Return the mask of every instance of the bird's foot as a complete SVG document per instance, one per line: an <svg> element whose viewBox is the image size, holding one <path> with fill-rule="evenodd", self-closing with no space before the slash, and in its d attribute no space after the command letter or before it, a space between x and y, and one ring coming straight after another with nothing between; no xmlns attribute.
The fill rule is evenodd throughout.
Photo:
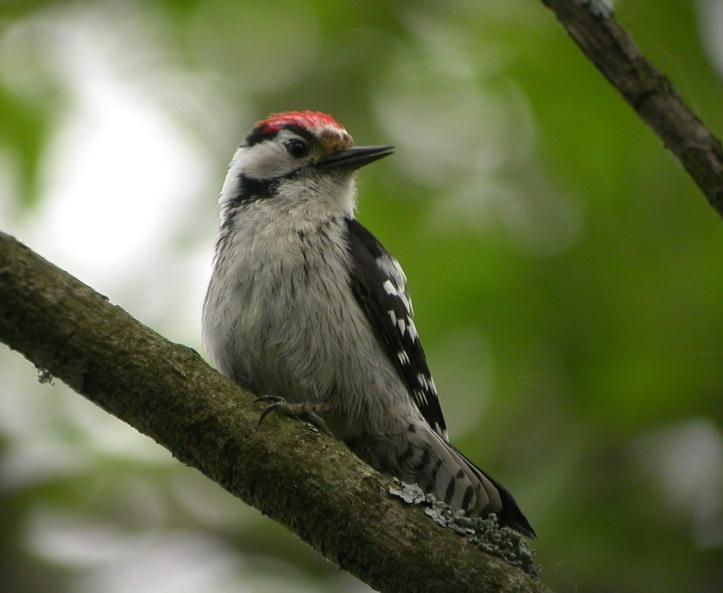
<svg viewBox="0 0 723 593"><path fill-rule="evenodd" d="M272 412L280 414L287 417L300 419L312 425L320 431L332 436L334 436L321 416L321 414L328 412L330 408L328 404L322 403L311 403L307 402L297 403L291 403L282 397L270 395L265 395L257 398L253 403L263 403L267 404L261 413L258 422L260 426L265 418Z"/></svg>

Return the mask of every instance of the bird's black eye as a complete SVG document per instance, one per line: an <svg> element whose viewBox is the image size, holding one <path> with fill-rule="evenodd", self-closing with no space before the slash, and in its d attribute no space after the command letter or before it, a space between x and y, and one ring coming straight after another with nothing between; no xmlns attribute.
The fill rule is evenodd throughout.
<svg viewBox="0 0 723 593"><path fill-rule="evenodd" d="M291 139L284 144L287 150L293 157L297 158L301 158L305 156L309 153L310 148L308 144L302 140L298 139Z"/></svg>

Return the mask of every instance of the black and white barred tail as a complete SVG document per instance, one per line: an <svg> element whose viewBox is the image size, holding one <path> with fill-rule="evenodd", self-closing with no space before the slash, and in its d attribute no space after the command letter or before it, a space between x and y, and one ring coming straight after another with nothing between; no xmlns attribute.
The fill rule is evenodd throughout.
<svg viewBox="0 0 723 593"><path fill-rule="evenodd" d="M534 538L536 534L510 493L496 481L477 467L441 436L424 423L409 425L405 434L381 439L368 437L348 443L354 452L378 470L392 475L407 483L416 483L426 492L434 494L439 500L443 500L454 510L463 509L469 517L477 517L495 513L501 525L510 527L528 537Z"/></svg>

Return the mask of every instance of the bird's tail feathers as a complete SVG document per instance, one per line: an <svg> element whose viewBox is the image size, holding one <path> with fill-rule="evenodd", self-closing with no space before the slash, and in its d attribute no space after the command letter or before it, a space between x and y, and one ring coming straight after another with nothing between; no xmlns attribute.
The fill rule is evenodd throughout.
<svg viewBox="0 0 723 593"><path fill-rule="evenodd" d="M455 448L456 453L470 468L480 476L485 483L491 484L496 491L501 503L501 509L492 511L497 514L502 525L510 527L529 538L536 539L536 533L514 498L508 490L493 478L481 470L460 452ZM450 447L454 448L451 444Z"/></svg>
<svg viewBox="0 0 723 593"><path fill-rule="evenodd" d="M429 427L415 427L415 432L410 432L406 445L397 457L396 462L399 477L404 481L418 483L425 491L434 493L437 498L444 501L454 509L464 509L469 516L486 516L493 511L498 517L501 525L507 526L530 538L537 536L534 530L507 489L476 466L460 452Z"/></svg>

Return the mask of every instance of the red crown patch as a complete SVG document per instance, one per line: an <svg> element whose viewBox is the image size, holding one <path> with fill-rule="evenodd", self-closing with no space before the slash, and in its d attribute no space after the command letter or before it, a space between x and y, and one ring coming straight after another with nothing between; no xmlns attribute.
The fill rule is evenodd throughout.
<svg viewBox="0 0 723 593"><path fill-rule="evenodd" d="M308 110L302 111L292 111L272 114L257 123L255 128L265 134L274 133L289 125L294 125L302 128L311 130L322 127L329 126L335 127L341 131L345 131L343 127L330 115L320 112Z"/></svg>

